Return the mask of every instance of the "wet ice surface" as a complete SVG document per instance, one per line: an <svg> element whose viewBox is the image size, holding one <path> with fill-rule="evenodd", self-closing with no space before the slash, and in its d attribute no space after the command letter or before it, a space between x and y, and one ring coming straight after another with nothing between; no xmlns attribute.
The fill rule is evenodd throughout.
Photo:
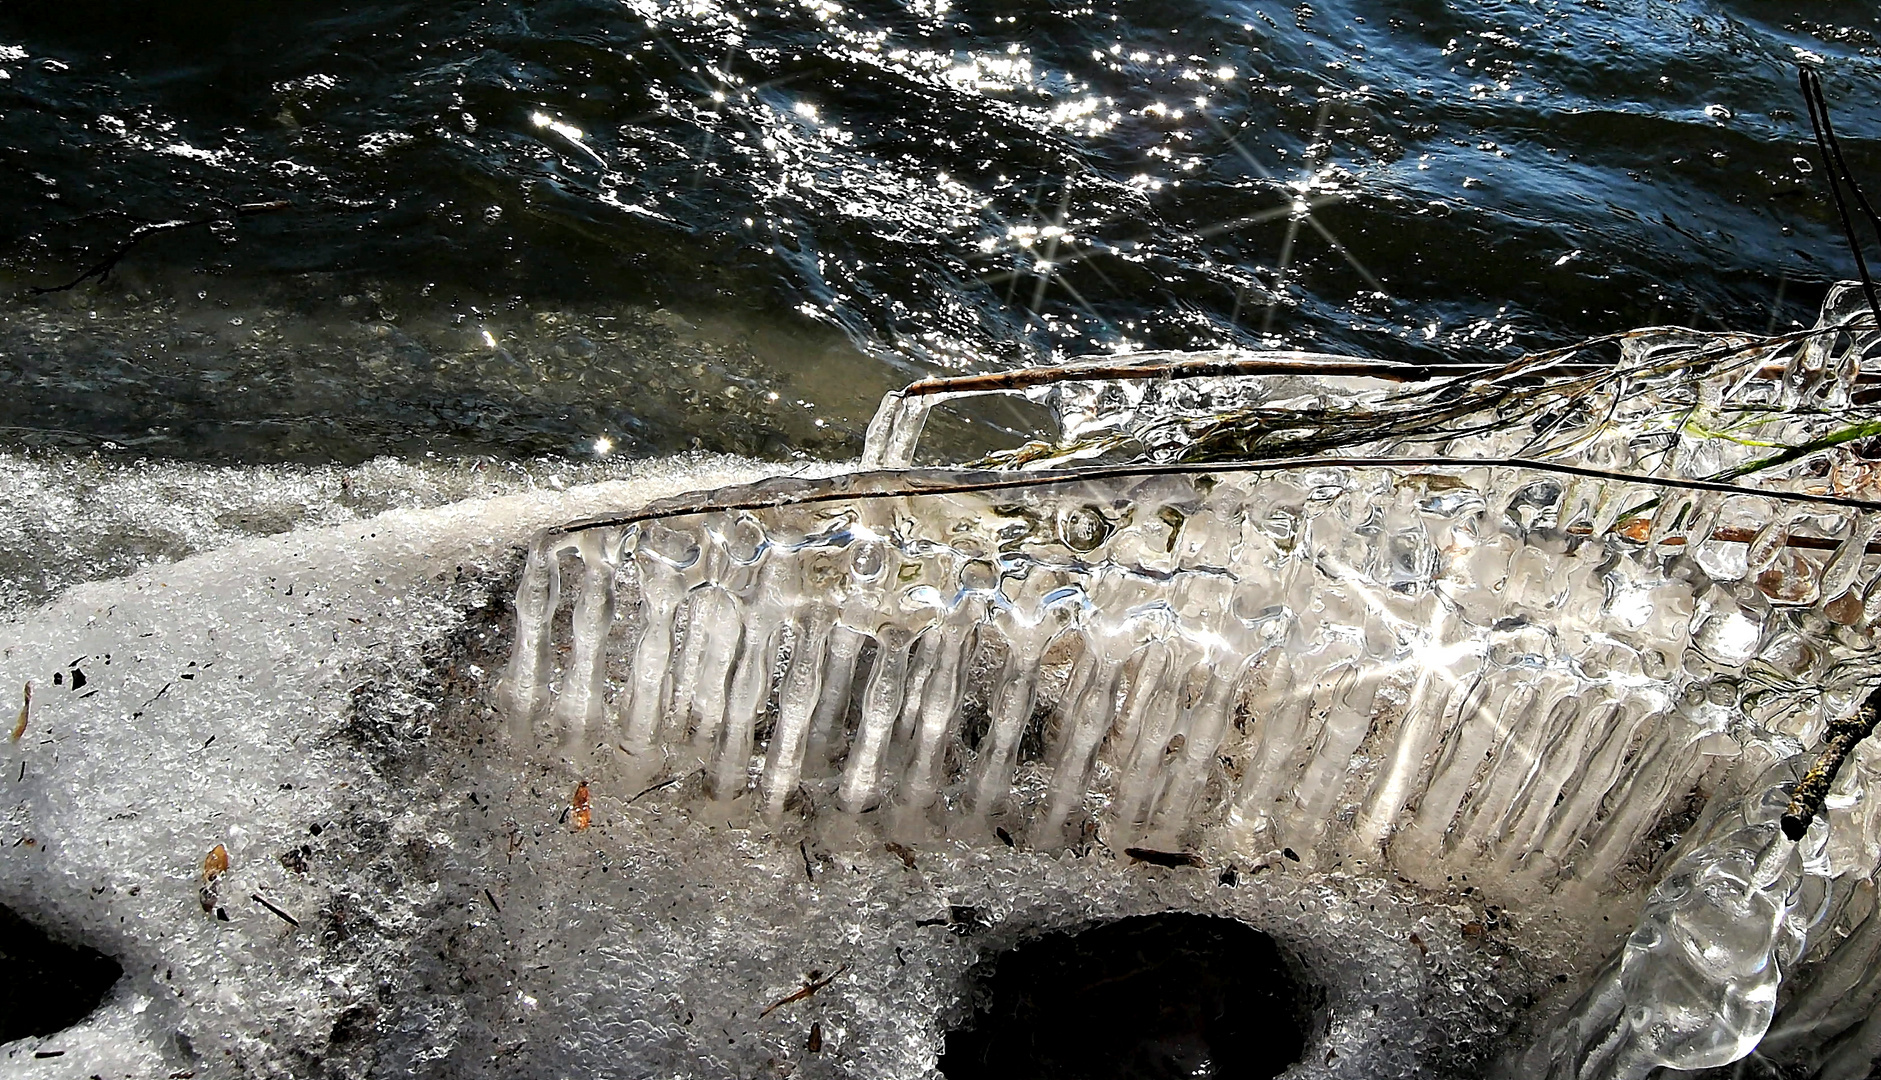
<svg viewBox="0 0 1881 1080"><path fill-rule="evenodd" d="M637 1075L933 1076L943 1030L967 1016L963 980L976 960L1041 931L1173 908L1240 918L1272 935L1325 995L1299 1076L1476 1075L1530 1000L1565 973L1513 946L1502 923L1460 893L1433 899L1393 882L1304 871L1290 862L1201 869L1146 866L1096 843L1061 854L939 841L896 853L867 825L777 832L707 807L678 786L642 795L595 786L585 831L573 803L578 776L514 756L485 700L508 634L506 602L527 536L571 515L757 476L762 466L724 461L649 467L630 482L512 496L237 542L191 559L80 587L8 623L0 686L35 685L25 737L8 746L0 827L0 902L119 959L127 974L103 1009L75 1030L5 1046L0 1070L37 1077L421 1072L441 1076L613 1072ZM204 858L224 844L230 868L204 885ZM764 1010L828 978L816 993Z"/></svg>
<svg viewBox="0 0 1881 1080"><path fill-rule="evenodd" d="M44 601L73 584L123 575L149 565L175 561L243 538L363 520L392 508L416 509L531 490L549 491L646 472L646 463L614 457L521 460L377 458L354 466L294 464L226 466L96 455L0 452L0 613ZM684 459L704 463L722 459L700 455Z"/></svg>

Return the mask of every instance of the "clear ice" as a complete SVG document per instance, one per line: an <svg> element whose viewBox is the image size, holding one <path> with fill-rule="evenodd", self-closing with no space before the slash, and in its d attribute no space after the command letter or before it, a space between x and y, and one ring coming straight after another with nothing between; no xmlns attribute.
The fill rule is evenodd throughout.
<svg viewBox="0 0 1881 1080"><path fill-rule="evenodd" d="M1309 868L1392 877L1437 892L1465 881L1532 922L1534 939L1585 962L1612 955L1519 1067L1593 1078L1725 1065L1753 1051L1782 1011L1785 973L1810 955L1809 983L1874 956L1848 898L1871 895L1876 856L1866 746L1800 850L1776 829L1786 787L1761 776L1805 761L1828 718L1851 710L1877 675L1871 631L1881 600L1873 543L1881 524L1870 468L1823 417L1850 408L1861 363L1881 345L1855 288L1833 293L1815 333L1772 344L1668 329L1627 335L1617 371L1523 398L1463 377L1436 394L1312 374L1318 356L1287 354L1300 373L1256 378L1079 379L1026 390L1059 418L1059 439L992 456L985 470L914 468L922 424L949 395L891 395L872 426L862 473L709 492L549 530L535 541L518 595L518 643L503 683L526 748L557 746L577 770L612 772L629 789L699 777L700 798L766 820L873 814L891 838L986 843L996 833L1048 851L1089 843L1194 853L1216 865L1283 851ZM1307 420L1365 416L1376 437L1325 449ZM1636 929L1619 942L1610 914L1644 905ZM1772 461L1772 446L1815 449Z"/></svg>

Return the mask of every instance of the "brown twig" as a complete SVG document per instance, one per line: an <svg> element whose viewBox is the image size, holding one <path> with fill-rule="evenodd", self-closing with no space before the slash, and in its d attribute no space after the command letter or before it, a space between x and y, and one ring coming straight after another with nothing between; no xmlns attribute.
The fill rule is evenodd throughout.
<svg viewBox="0 0 1881 1080"><path fill-rule="evenodd" d="M292 205L287 199L263 202L237 204L226 212L199 218L149 222L137 226L121 244L101 260L69 281L55 286L33 286L26 290L29 295L42 295L71 290L86 281L95 278L101 280L125 258L133 247L146 237L160 233L213 224L217 222L286 210Z"/></svg>
<svg viewBox="0 0 1881 1080"><path fill-rule="evenodd" d="M1342 375L1372 377L1394 382L1421 382L1449 376L1462 376L1496 370L1497 365L1471 364L1417 365L1299 352L1267 354L1259 357L1190 359L1169 361L1034 367L998 372L920 380L904 388L903 395L910 398L947 393L976 393L1024 389L1066 381L1177 379L1272 374Z"/></svg>
<svg viewBox="0 0 1881 1080"><path fill-rule="evenodd" d="M834 982L836 978L846 971L848 965L845 964L829 976L817 981L806 981L802 988L770 1005L760 1013L760 1020L782 1006L808 998L818 991Z"/></svg>
<svg viewBox="0 0 1881 1080"><path fill-rule="evenodd" d="M1868 511L1881 510L1881 502L1831 494L1759 489L1726 482L1627 473L1532 459L1497 457L1473 458L1434 455L1426 456L1312 456L1200 463L1140 464L1050 470L1021 473L983 471L967 474L950 470L894 470L860 474L841 487L802 484L780 492L756 488L728 488L657 501L635 511L580 519L549 530L552 535L566 536L587 529L624 527L647 521L700 514L753 511L836 502L905 499L911 497L1015 490L1159 475L1252 474L1331 468L1462 469L1511 468L1647 487L1762 497L1780 502ZM895 481L894 489L872 491L855 482L873 477Z"/></svg>

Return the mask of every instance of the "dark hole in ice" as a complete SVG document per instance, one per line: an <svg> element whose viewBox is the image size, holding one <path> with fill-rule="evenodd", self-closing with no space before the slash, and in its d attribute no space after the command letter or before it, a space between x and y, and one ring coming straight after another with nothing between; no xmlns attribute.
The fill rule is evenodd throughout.
<svg viewBox="0 0 1881 1080"><path fill-rule="evenodd" d="M1035 939L979 964L972 973L977 1011L967 1027L948 1033L939 1066L947 1080L1158 1080L1181 1077L1256 1080L1277 1077L1301 1057L1306 1042L1306 993L1269 936L1234 920L1184 913L1128 918L1076 934L1055 934Z"/></svg>
<svg viewBox="0 0 1881 1080"><path fill-rule="evenodd" d="M7 907L0 905L0 1042L55 1033L79 1022L99 1005L123 972L120 965L113 959L91 948L58 943Z"/></svg>

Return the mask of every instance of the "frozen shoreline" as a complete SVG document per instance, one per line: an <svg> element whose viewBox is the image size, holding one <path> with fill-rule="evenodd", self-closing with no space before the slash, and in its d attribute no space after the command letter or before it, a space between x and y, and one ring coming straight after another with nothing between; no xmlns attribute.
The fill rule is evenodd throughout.
<svg viewBox="0 0 1881 1080"><path fill-rule="evenodd" d="M1212 873L1144 866L1110 853L1056 854L944 844L921 850L914 869L865 834L787 836L720 820L675 797L595 790L592 829L575 833L565 821L575 779L553 765L514 758L483 701L507 630L509 590L523 541L544 525L689 489L752 480L772 467L723 459L646 465L634 479L383 514L366 521L246 540L118 580L88 583L7 621L13 643L0 652L0 685L35 684L27 732L5 761L9 784L0 835L0 900L46 928L117 956L127 972L104 1008L76 1028L0 1050L0 1075L368 1075L411 1068L429 1075L502 1075L623 1068L645 1076L743 1073L794 1060L801 1076L931 1077L942 1031L960 1015L962 978L975 959L1040 930L1171 909L1231 915L1269 932L1318 979L1327 1001L1313 1045L1339 1053L1297 1075L1428 1075L1480 1068L1529 998L1554 986L1555 971L1529 970L1520 951L1458 933L1473 913L1387 882L1274 870L1223 887ZM814 1000L757 1017L812 970L846 972ZM985 913L978 937L915 925L957 905ZM230 868L204 885L204 857L221 843ZM811 1019L821 1021L823 1052L802 1050Z"/></svg>

